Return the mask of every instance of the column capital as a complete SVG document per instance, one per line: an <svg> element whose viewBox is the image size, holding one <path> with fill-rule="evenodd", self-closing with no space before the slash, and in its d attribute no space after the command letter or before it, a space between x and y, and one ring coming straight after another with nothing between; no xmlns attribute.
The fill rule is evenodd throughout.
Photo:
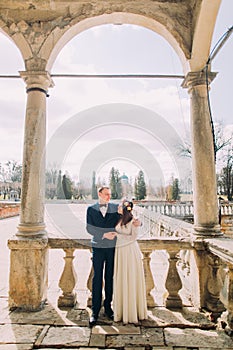
<svg viewBox="0 0 233 350"><path fill-rule="evenodd" d="M54 87L54 83L51 77L49 72L45 71L19 71L20 75L26 84L27 88L27 92L31 91L32 90L40 90L43 92L47 93L48 88Z"/></svg>
<svg viewBox="0 0 233 350"><path fill-rule="evenodd" d="M208 84L210 84L214 79L218 73L216 72L214 72L208 71L208 75L204 70L200 71L194 72L189 72L185 77L183 81L181 86L184 88L192 89L193 87L202 85L206 85L208 78Z"/></svg>

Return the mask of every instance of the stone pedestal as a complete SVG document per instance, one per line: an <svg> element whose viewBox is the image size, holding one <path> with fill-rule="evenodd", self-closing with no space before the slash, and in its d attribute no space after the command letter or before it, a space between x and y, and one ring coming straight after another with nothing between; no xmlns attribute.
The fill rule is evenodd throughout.
<svg viewBox="0 0 233 350"><path fill-rule="evenodd" d="M47 297L47 281L48 257L47 238L38 238L31 240L18 238L16 236L8 241L8 246L11 251L10 260L10 274L9 283L10 287L9 294L9 305L10 309L19 308L28 311L35 311L41 309Z"/></svg>

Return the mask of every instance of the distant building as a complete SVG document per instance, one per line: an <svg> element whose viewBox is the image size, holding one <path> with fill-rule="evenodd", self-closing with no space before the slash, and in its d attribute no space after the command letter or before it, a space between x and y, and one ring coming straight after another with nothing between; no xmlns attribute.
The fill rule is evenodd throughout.
<svg viewBox="0 0 233 350"><path fill-rule="evenodd" d="M122 196L123 198L127 197L127 198L131 199L132 195L132 187L130 183L129 184L129 179L127 175L124 172L123 174L120 178L122 187Z"/></svg>
<svg viewBox="0 0 233 350"><path fill-rule="evenodd" d="M123 174L120 179L121 179L122 186L124 184L128 184L129 182L128 176L126 175L125 174L124 172Z"/></svg>

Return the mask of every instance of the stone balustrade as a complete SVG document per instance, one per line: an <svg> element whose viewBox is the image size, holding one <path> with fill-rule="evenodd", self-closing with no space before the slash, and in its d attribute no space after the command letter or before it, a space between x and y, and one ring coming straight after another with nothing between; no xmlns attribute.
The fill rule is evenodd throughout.
<svg viewBox="0 0 233 350"><path fill-rule="evenodd" d="M165 302L166 307L171 308L181 308L183 304L179 292L182 287L182 282L177 269L177 262L179 258L179 252L183 250L192 250L191 242L182 238L170 237L164 237L162 238L145 238L139 240L140 249L141 249L146 281L146 294L148 307L152 307L156 305L154 298L151 293L155 286L150 263L152 252L158 250L167 252L168 269L167 273L166 282L164 288L167 290ZM81 239L79 240L75 240L63 238L49 238L49 249L63 249L65 253L64 261L65 260L64 268L59 282L59 286L62 290L62 294L59 298L58 303L59 306L74 306L77 301L77 296L74 290L77 283L77 276L73 262L75 249L90 249L90 240ZM87 288L90 292L91 295L91 283L93 273L92 268L87 283ZM87 302L88 306L92 305L90 296Z"/></svg>
<svg viewBox="0 0 233 350"><path fill-rule="evenodd" d="M176 201L151 201L143 200L141 201L134 201L137 206L140 206L148 209L154 212L173 217L184 218L188 217L192 217L194 212L193 207L193 202L191 201L184 202ZM233 203L225 202L221 202L220 205L221 210L221 214L222 216L229 215L233 215Z"/></svg>
<svg viewBox="0 0 233 350"><path fill-rule="evenodd" d="M158 251L163 252L167 260L167 269L165 269L164 284L163 288L166 292L163 299L165 307L173 309L182 308L184 301L181 296L181 290L185 289L188 294L191 305L201 308L207 309L210 313L212 318L217 319L221 314L226 316L222 323L228 330L233 331L233 240L225 237L220 238L198 239L193 234L193 225L189 223L157 213L141 207L135 206L135 213L139 217L143 224L138 240L142 254L146 283L146 295L148 307L153 307L157 304L152 292L156 288L155 273L151 260L152 254ZM58 300L58 306L73 306L78 302L75 287L78 285L77 276L74 265L75 250L91 250L89 239L74 239L62 237L60 238L51 236L48 240L49 249L63 249L65 254L64 259L64 268L59 281L59 286L62 292ZM91 284L93 273L91 268L86 287L89 292L89 297L86 305L91 306Z"/></svg>

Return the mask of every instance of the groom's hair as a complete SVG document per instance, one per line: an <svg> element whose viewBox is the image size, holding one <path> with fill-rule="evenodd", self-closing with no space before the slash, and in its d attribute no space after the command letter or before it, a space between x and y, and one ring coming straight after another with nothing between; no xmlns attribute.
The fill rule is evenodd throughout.
<svg viewBox="0 0 233 350"><path fill-rule="evenodd" d="M105 189L111 189L107 186L102 186L98 188L98 193L100 193Z"/></svg>

